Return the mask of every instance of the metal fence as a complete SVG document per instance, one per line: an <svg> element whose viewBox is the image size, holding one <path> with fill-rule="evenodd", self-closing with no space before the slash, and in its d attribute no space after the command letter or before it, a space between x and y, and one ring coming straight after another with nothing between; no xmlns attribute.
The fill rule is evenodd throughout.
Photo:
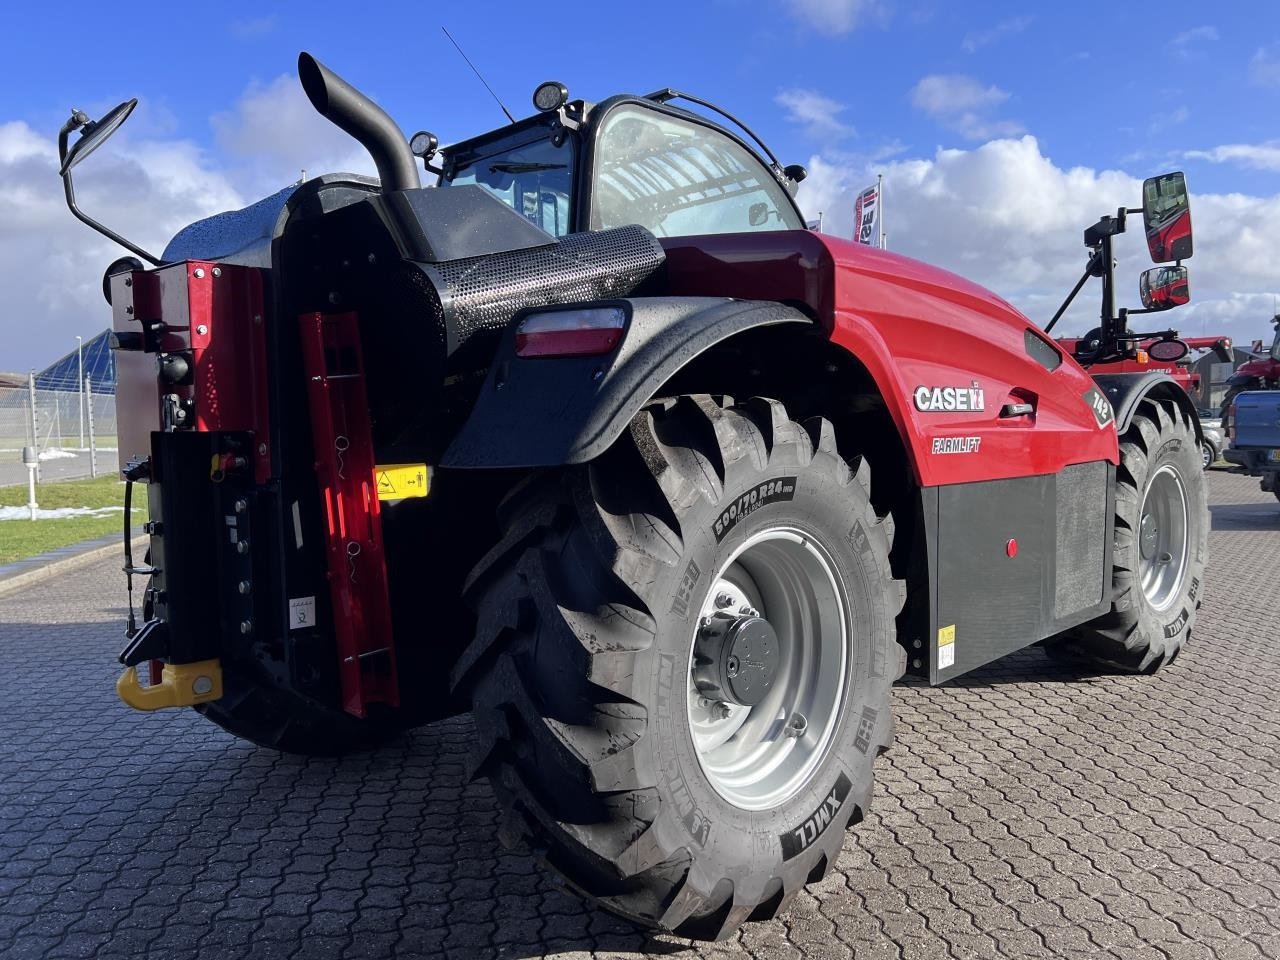
<svg viewBox="0 0 1280 960"><path fill-rule="evenodd" d="M94 392L88 380L81 389L37 389L32 378L26 387L0 387L0 485L26 483L27 470L22 461L22 448L30 446L37 451L39 481L111 475L117 470L116 407L114 394Z"/></svg>

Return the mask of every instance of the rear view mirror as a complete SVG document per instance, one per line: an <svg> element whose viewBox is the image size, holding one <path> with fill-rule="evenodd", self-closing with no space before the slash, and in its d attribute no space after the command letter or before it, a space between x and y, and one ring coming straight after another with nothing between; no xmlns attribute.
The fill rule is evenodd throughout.
<svg viewBox="0 0 1280 960"><path fill-rule="evenodd" d="M1181 266L1161 266L1144 271L1141 275L1139 285L1140 297L1144 308L1157 311L1169 309L1189 302L1188 268Z"/></svg>
<svg viewBox="0 0 1280 960"><path fill-rule="evenodd" d="M1183 260L1191 257L1193 250L1189 198L1183 172L1174 172L1150 178L1143 182L1143 216L1148 245L1153 262L1160 263Z"/></svg>
<svg viewBox="0 0 1280 960"><path fill-rule="evenodd" d="M97 121L87 121L82 125L80 138L67 150L62 158L60 174L64 174L86 158L111 136L128 117L138 103L137 99L133 98L118 105Z"/></svg>
<svg viewBox="0 0 1280 960"><path fill-rule="evenodd" d="M749 222L752 227L761 226L767 223L770 211L768 204L764 202L756 202L751 205L749 209Z"/></svg>

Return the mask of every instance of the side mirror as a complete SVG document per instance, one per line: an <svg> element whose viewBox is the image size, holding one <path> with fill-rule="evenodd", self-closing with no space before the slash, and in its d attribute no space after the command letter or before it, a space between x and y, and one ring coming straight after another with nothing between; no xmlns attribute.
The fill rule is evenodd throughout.
<svg viewBox="0 0 1280 960"><path fill-rule="evenodd" d="M137 99L133 98L118 105L97 121L85 120L80 127L80 137L69 149L64 151L61 158L60 175L64 175L104 143L126 120L138 103ZM84 115L76 113L72 120L77 120Z"/></svg>
<svg viewBox="0 0 1280 960"><path fill-rule="evenodd" d="M751 226L756 227L765 225L769 219L770 211L769 205L764 202L756 202L751 205L749 209L749 222Z"/></svg>
<svg viewBox="0 0 1280 960"><path fill-rule="evenodd" d="M1143 183L1143 217L1150 254L1154 263L1185 260L1193 254L1192 229L1188 194L1183 172L1174 172L1149 178Z"/></svg>
<svg viewBox="0 0 1280 960"><path fill-rule="evenodd" d="M1140 275L1139 292L1143 307L1149 310L1161 311L1186 304L1190 300L1187 268L1182 266L1160 266L1145 271Z"/></svg>

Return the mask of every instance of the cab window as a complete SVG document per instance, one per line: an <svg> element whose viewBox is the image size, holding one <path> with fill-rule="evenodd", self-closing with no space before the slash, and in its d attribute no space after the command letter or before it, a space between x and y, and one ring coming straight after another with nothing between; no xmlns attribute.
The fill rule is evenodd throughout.
<svg viewBox="0 0 1280 960"><path fill-rule="evenodd" d="M638 106L622 105L608 112L596 137L591 206L591 229L596 230L638 223L660 237L738 232L803 229L804 225L781 184L753 153L716 129Z"/></svg>
<svg viewBox="0 0 1280 960"><path fill-rule="evenodd" d="M535 224L554 236L561 236L569 232L570 218L571 179L574 138L566 137L558 147L549 138L511 147L491 155L473 160L455 169L452 177L442 182L447 185L478 184Z"/></svg>

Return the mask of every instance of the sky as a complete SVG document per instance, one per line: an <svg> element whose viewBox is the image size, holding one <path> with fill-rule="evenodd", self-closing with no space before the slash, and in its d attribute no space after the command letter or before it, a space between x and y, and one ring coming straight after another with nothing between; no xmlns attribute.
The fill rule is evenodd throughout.
<svg viewBox="0 0 1280 960"><path fill-rule="evenodd" d="M889 248L953 270L993 289L1043 325L1084 268L1083 229L1101 215L1140 204L1141 179L1172 168L1187 171L1197 250L1188 263L1193 304L1160 317L1187 335L1225 334L1240 343L1269 338L1280 273L1280 5L1268 0L1228 4L1079 2L1066 5L930 0L707 0L668 8L602 3L370 4L224 2L213 8L135 3L124 7L73 1L11 6L0 42L0 287L7 292L0 324L0 370L40 369L110 323L100 289L103 268L123 251L72 219L56 173L56 133L73 106L95 116L133 95L141 104L115 138L77 169L77 192L83 209L155 253L192 219L245 205L306 174L372 170L358 145L312 112L295 80L296 53L308 50L377 100L406 131L433 130L443 145L503 124L502 113L441 32L447 26L515 115L531 114L531 91L543 79L564 81L575 99L676 87L717 102L749 123L784 161L809 167L798 198L810 218L822 211L827 232L851 235L853 196L883 173ZM1138 230L1117 240L1119 285L1136 299L1137 273L1151 265ZM1058 327L1078 334L1097 323L1096 281Z"/></svg>

